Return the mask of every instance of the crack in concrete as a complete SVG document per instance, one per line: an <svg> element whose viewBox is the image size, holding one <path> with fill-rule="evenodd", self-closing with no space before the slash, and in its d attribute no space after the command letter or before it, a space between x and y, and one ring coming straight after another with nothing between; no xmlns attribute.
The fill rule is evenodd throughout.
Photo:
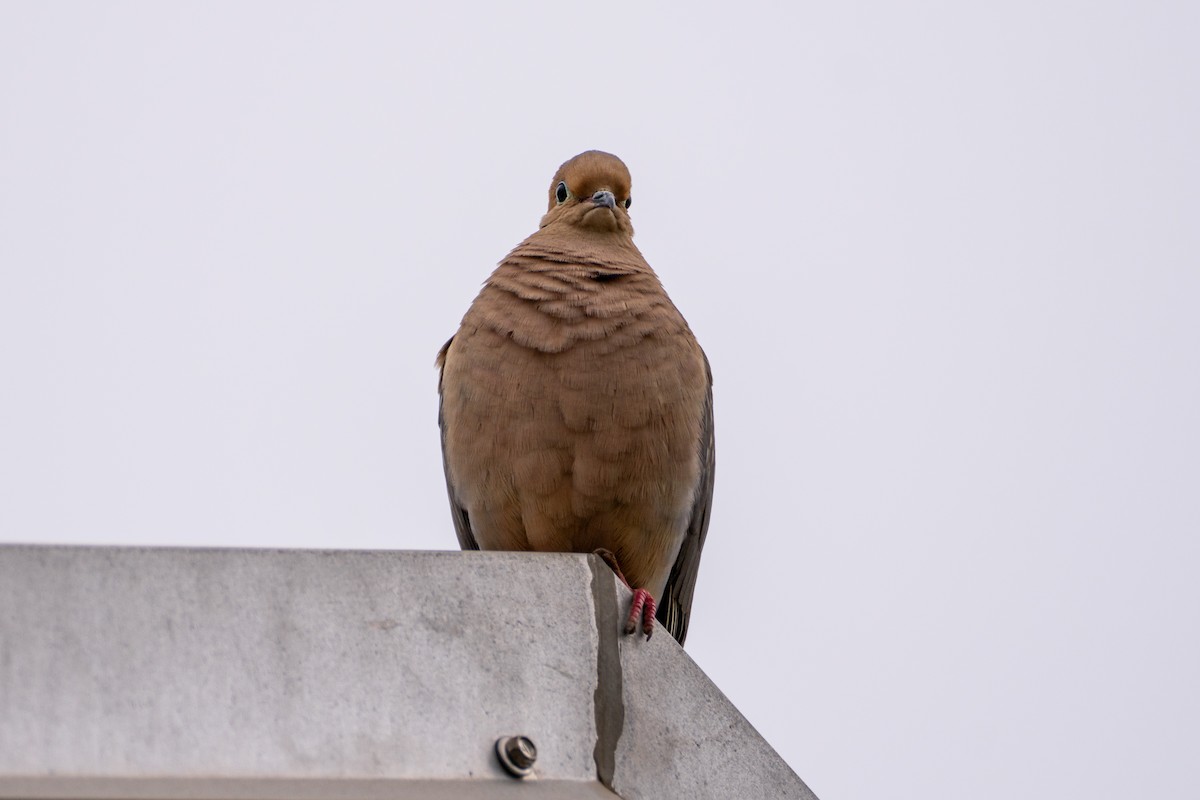
<svg viewBox="0 0 1200 800"><path fill-rule="evenodd" d="M623 678L617 633L619 621L615 576L611 570L598 556L590 555L588 561L592 574L593 603L598 633L597 662L597 683L594 695L597 741L593 752L599 781L612 791L616 764L616 749L624 726Z"/></svg>

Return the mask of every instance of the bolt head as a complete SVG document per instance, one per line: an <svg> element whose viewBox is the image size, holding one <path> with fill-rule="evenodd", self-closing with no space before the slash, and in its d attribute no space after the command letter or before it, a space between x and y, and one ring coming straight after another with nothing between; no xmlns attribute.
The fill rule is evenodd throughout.
<svg viewBox="0 0 1200 800"><path fill-rule="evenodd" d="M528 737L517 735L499 738L496 743L496 750L498 758L505 770L515 777L523 778L532 773L532 768L536 760L537 754L536 746Z"/></svg>

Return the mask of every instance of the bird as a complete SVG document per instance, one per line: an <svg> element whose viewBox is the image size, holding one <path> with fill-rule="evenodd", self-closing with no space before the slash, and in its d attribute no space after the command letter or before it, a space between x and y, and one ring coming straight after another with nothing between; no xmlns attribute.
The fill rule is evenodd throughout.
<svg viewBox="0 0 1200 800"><path fill-rule="evenodd" d="M455 529L461 549L598 553L634 592L624 631L651 636L656 618L682 646L687 633L701 553L709 524L715 473L712 374L708 360L684 318L633 241L631 175L623 160L607 152L588 150L561 164L550 182L547 210L536 231L514 248L495 268L437 358L440 426L444 470Z"/></svg>

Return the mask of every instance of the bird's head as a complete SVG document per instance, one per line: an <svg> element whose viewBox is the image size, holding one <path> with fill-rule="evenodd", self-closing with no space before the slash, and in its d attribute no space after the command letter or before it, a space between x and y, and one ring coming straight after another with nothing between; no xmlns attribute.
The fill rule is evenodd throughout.
<svg viewBox="0 0 1200 800"><path fill-rule="evenodd" d="M631 202L631 176L625 164L617 157L608 153L592 150L579 154L562 165L555 174L549 189L549 208L541 223L542 228L555 224L564 224L600 232L621 233L631 237L633 231L628 212Z"/></svg>

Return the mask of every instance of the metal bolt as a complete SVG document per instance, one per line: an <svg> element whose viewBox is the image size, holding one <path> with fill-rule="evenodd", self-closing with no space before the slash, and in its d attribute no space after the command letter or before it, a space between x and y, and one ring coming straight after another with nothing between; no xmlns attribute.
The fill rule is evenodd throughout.
<svg viewBox="0 0 1200 800"><path fill-rule="evenodd" d="M522 778L530 775L537 756L537 751L535 745L529 738L520 735L502 737L496 741L496 750L498 758L505 770L515 777Z"/></svg>

